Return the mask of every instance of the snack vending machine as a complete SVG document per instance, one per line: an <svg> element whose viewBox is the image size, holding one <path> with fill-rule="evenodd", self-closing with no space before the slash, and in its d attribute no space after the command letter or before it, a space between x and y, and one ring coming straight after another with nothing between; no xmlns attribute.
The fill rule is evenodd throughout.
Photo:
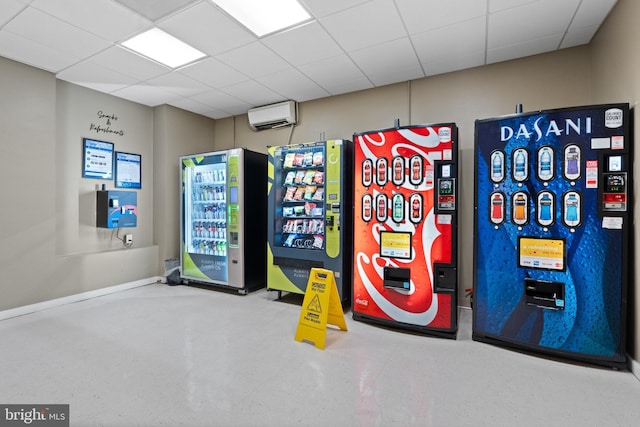
<svg viewBox="0 0 640 427"><path fill-rule="evenodd" d="M475 147L476 177L475 205L473 338L477 340L585 362L615 367L626 367L625 329L629 239L632 232L632 167L629 108L628 103L567 108L514 115L476 121Z"/></svg>
<svg viewBox="0 0 640 427"><path fill-rule="evenodd" d="M264 249L266 238L266 224L263 216L266 211L266 197L263 190L267 175L267 156L263 154L244 149L232 149L221 151L180 157L182 190L181 205L181 244L180 257L181 277L185 282L233 288L244 294L264 286L266 281L266 257Z"/></svg>
<svg viewBox="0 0 640 427"><path fill-rule="evenodd" d="M454 123L433 125L411 126L354 134L355 152L355 196L353 295L353 319L361 320L453 338L457 335L457 217L458 202L457 128Z"/></svg>
<svg viewBox="0 0 640 427"><path fill-rule="evenodd" d="M344 304L350 297L350 286L352 255L352 189L351 184L353 142L346 140L331 140L318 142L270 147L269 153L267 267L267 290L305 294L311 268L323 268L333 271L341 300Z"/></svg>

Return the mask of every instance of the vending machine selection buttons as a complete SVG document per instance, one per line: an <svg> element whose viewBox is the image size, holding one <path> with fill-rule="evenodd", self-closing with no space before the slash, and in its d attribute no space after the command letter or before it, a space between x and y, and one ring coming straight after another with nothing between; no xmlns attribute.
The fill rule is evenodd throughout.
<svg viewBox="0 0 640 427"><path fill-rule="evenodd" d="M493 192L490 197L490 218L491 222L497 225L502 224L505 219L505 197L503 193L497 192Z"/></svg>
<svg viewBox="0 0 640 427"><path fill-rule="evenodd" d="M376 177L377 185L382 186L386 185L388 181L388 162L385 157L381 157L376 160Z"/></svg>
<svg viewBox="0 0 640 427"><path fill-rule="evenodd" d="M550 180L554 178L554 152L552 147L548 146L543 146L538 150L537 155L537 171L538 179L545 182Z"/></svg>
<svg viewBox="0 0 640 427"><path fill-rule="evenodd" d="M514 181L521 182L528 180L528 173L529 155L527 150L523 148L520 148L515 150L512 156L513 160L513 177Z"/></svg>
<svg viewBox="0 0 640 427"><path fill-rule="evenodd" d="M412 193L409 197L410 213L409 218L412 223L417 224L421 222L423 218L423 202L422 195L418 193Z"/></svg>
<svg viewBox="0 0 640 427"><path fill-rule="evenodd" d="M523 192L515 192L512 197L512 213L513 211L512 221L517 225L525 225L528 221L528 194Z"/></svg>
<svg viewBox="0 0 640 427"><path fill-rule="evenodd" d="M554 222L555 200L554 196L551 192L547 191L543 191L538 194L537 199L537 222L542 226L551 226Z"/></svg>
<svg viewBox="0 0 640 427"><path fill-rule="evenodd" d="M404 221L405 213L404 215L405 205L404 196L400 193L395 193L392 198L392 218L394 222L398 223L402 223Z"/></svg>
<svg viewBox="0 0 640 427"><path fill-rule="evenodd" d="M373 202L372 197L370 194L365 194L362 198L362 220L366 222L367 222L371 221L372 217Z"/></svg>
<svg viewBox="0 0 640 427"><path fill-rule="evenodd" d="M409 160L410 168L409 181L413 186L418 186L422 183L423 179L424 172L423 167L423 160L421 156L417 155L413 155Z"/></svg>
<svg viewBox="0 0 640 427"><path fill-rule="evenodd" d="M490 160L491 168L490 178L493 183L498 183L504 180L505 176L505 153L499 150L495 150L491 154Z"/></svg>
<svg viewBox="0 0 640 427"><path fill-rule="evenodd" d="M363 160L362 165L362 185L365 187L370 187L373 181L373 164L372 160L367 158L367 159Z"/></svg>
<svg viewBox="0 0 640 427"><path fill-rule="evenodd" d="M563 221L567 227L577 227L581 222L581 197L579 193L574 191L570 191L563 195Z"/></svg>
<svg viewBox="0 0 640 427"><path fill-rule="evenodd" d="M381 193L376 196L376 218L378 222L386 222L388 215L388 205L387 196Z"/></svg>
<svg viewBox="0 0 640 427"><path fill-rule="evenodd" d="M579 178L581 174L581 151L579 146L573 144L565 147L564 152L563 172L565 179L573 181Z"/></svg>
<svg viewBox="0 0 640 427"><path fill-rule="evenodd" d="M392 180L393 184L397 186L404 184L405 178L405 165L404 158L399 156L395 156L392 161L392 172L393 170Z"/></svg>

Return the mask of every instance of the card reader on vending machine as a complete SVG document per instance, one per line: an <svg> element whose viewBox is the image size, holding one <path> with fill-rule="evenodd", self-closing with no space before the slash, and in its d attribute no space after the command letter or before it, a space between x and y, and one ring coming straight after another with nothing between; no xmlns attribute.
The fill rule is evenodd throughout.
<svg viewBox="0 0 640 427"><path fill-rule="evenodd" d="M628 167L626 158L622 155L608 155L604 154L601 163L603 168L601 186L599 190L601 203L600 207L602 212L626 212L628 207L628 196L627 173Z"/></svg>

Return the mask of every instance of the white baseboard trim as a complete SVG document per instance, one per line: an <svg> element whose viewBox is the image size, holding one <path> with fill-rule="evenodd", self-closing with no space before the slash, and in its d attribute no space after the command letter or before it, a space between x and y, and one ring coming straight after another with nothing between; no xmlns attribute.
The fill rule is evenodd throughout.
<svg viewBox="0 0 640 427"><path fill-rule="evenodd" d="M630 367L631 371L638 380L640 380L640 362L637 361L629 357L630 363Z"/></svg>
<svg viewBox="0 0 640 427"><path fill-rule="evenodd" d="M85 292L42 302L0 311L0 321L11 318L68 304L77 302L102 296L131 289L138 287L156 283L162 280L161 276L148 278L122 284Z"/></svg>

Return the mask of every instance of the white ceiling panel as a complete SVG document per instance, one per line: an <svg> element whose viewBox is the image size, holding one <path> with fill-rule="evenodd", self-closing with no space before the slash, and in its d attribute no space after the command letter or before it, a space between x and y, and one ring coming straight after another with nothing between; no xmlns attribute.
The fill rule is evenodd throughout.
<svg viewBox="0 0 640 427"><path fill-rule="evenodd" d="M63 51L67 51L71 54L82 58L90 56L112 45L107 41L38 10L30 6L2 28L5 30L48 47Z"/></svg>
<svg viewBox="0 0 640 427"><path fill-rule="evenodd" d="M115 71L100 66L87 61L85 61L72 66L57 74L58 79L67 81L102 92L109 93L129 86L137 82L136 80Z"/></svg>
<svg viewBox="0 0 640 427"><path fill-rule="evenodd" d="M375 0L320 19L322 25L347 52L353 51L404 37L407 35L404 26L393 1L387 0Z"/></svg>
<svg viewBox="0 0 640 427"><path fill-rule="evenodd" d="M411 37L414 47L427 75L435 74L483 65L484 61L486 25L486 20L483 16L471 20L430 31L417 34ZM452 63L448 67L446 63Z"/></svg>
<svg viewBox="0 0 640 427"><path fill-rule="evenodd" d="M150 20L155 21L200 0L114 0L128 7L134 11Z"/></svg>
<svg viewBox="0 0 640 427"><path fill-rule="evenodd" d="M271 89L254 80L250 80L232 85L222 88L221 90L229 95L242 101L252 106L258 106L286 100L285 97Z"/></svg>
<svg viewBox="0 0 640 427"><path fill-rule="evenodd" d="M532 40L516 44L503 46L487 50L486 59L487 64L535 55L542 53L556 50L561 41L562 35L555 35L553 36L545 37L540 39Z"/></svg>
<svg viewBox="0 0 640 427"><path fill-rule="evenodd" d="M372 0L300 0L301 3L306 6L309 11L312 12L315 17L319 18L339 12L370 1Z"/></svg>
<svg viewBox="0 0 640 427"><path fill-rule="evenodd" d="M36 67L54 73L74 64L81 60L79 57L72 55L67 52L54 49L16 35L7 31L0 31L0 50L4 57Z"/></svg>
<svg viewBox="0 0 640 427"><path fill-rule="evenodd" d="M380 86L407 80L411 80L424 77L424 73L418 59L408 38L401 39L351 52L349 55L355 63L363 72L376 86ZM395 75L403 76L399 80L393 77Z"/></svg>
<svg viewBox="0 0 640 427"><path fill-rule="evenodd" d="M300 102L325 97L331 95L329 93L296 69L291 69L276 73L256 79L261 84L274 90L286 98Z"/></svg>
<svg viewBox="0 0 640 427"><path fill-rule="evenodd" d="M250 78L243 74L214 58L207 58L203 60L179 70L179 72L214 88L218 88L227 86L248 80Z"/></svg>
<svg viewBox="0 0 640 427"><path fill-rule="evenodd" d="M110 94L135 102L154 107L159 105L168 104L180 97L172 92L167 91L157 86L147 85L142 83L134 85L113 92Z"/></svg>
<svg viewBox="0 0 640 427"><path fill-rule="evenodd" d="M260 42L255 42L248 45L235 49L231 51L215 57L222 62L227 64L238 71L250 77L255 78L291 68L291 65Z"/></svg>
<svg viewBox="0 0 640 427"><path fill-rule="evenodd" d="M214 56L255 41L256 37L222 12L209 1L203 1L179 13L159 22L157 26L205 53Z"/></svg>
<svg viewBox="0 0 640 427"><path fill-rule="evenodd" d="M87 62L90 62L134 78L137 81L143 81L171 71L169 68L145 58L126 49L119 46L113 46L89 58Z"/></svg>
<svg viewBox="0 0 640 427"><path fill-rule="evenodd" d="M535 40L558 35L562 37L568 28L581 0L540 0L520 6L508 9L489 15L488 26L488 50L522 43L527 44ZM559 44L553 48L558 49Z"/></svg>
<svg viewBox="0 0 640 427"><path fill-rule="evenodd" d="M3 26L25 8L25 4L16 0L3 0L0 4L0 26Z"/></svg>
<svg viewBox="0 0 640 427"><path fill-rule="evenodd" d="M222 111L226 111L233 114L238 111L242 111L246 112L248 109L253 107L254 105L240 100L228 94L218 90L211 90L191 97L193 100L209 106L213 109Z"/></svg>
<svg viewBox="0 0 640 427"><path fill-rule="evenodd" d="M0 5L0 55L54 73L61 79L149 106L168 104L209 117L220 118L244 113L250 108L287 99L305 101L493 63L589 43L617 2L613 0L300 0L313 17L310 22L260 39L208 0L1 0ZM155 26L162 29L207 54L203 60L177 70L172 70L122 48L119 44L125 38Z"/></svg>
<svg viewBox="0 0 640 427"><path fill-rule="evenodd" d="M409 34L415 34L447 26L480 17L485 17L487 8L487 0L454 0L444 1L422 0L396 0L397 6Z"/></svg>
<svg viewBox="0 0 640 427"><path fill-rule="evenodd" d="M138 15L131 14L129 10L119 4L109 0L33 0L30 6L51 14L68 23L107 40L122 40L147 28L152 24L149 20Z"/></svg>
<svg viewBox="0 0 640 427"><path fill-rule="evenodd" d="M343 53L342 49L320 25L317 21L271 36L267 37L262 41L268 47L291 64L295 66L300 66L326 58L333 57Z"/></svg>

